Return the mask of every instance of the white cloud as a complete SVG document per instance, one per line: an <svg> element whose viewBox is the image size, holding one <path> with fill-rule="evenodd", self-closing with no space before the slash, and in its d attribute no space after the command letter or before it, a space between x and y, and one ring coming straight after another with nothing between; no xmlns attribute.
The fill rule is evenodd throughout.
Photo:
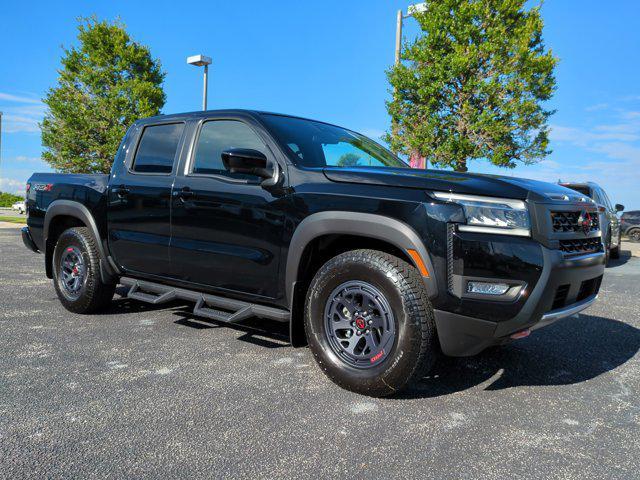
<svg viewBox="0 0 640 480"><path fill-rule="evenodd" d="M41 157L31 157L23 155L20 155L15 157L4 160L3 163L7 164L7 163L11 164L12 163L41 163L42 161Z"/></svg>
<svg viewBox="0 0 640 480"><path fill-rule="evenodd" d="M597 103L599 104L592 105L585 108L585 111L589 111L590 112L595 111L606 110L609 106L609 104L605 103Z"/></svg>
<svg viewBox="0 0 640 480"><path fill-rule="evenodd" d="M21 96L0 92L0 111L4 111L3 118L3 133L31 132L39 132L39 123L42 119L46 110L46 105L36 98Z"/></svg>
<svg viewBox="0 0 640 480"><path fill-rule="evenodd" d="M5 178L0 178L0 191L9 193L20 194L24 193L25 189L25 183L15 179Z"/></svg>
<svg viewBox="0 0 640 480"><path fill-rule="evenodd" d="M384 130L373 128L366 128L359 130L359 134L360 133L378 142L380 141L381 137L385 135L386 132Z"/></svg>
<svg viewBox="0 0 640 480"><path fill-rule="evenodd" d="M26 103L41 104L41 100L37 98L21 96L14 95L0 92L0 100L9 101L7 102Z"/></svg>
<svg viewBox="0 0 640 480"><path fill-rule="evenodd" d="M610 142L608 143L599 143L590 147L592 151L605 154L607 157L622 160L626 160L630 163L634 164L635 168L640 169L640 147L635 145L619 142Z"/></svg>
<svg viewBox="0 0 640 480"><path fill-rule="evenodd" d="M579 146L586 146L595 141L615 141L632 142L640 139L640 133L630 125L602 125L594 127L591 131L579 128L556 125L551 125L550 140L558 142L569 142Z"/></svg>

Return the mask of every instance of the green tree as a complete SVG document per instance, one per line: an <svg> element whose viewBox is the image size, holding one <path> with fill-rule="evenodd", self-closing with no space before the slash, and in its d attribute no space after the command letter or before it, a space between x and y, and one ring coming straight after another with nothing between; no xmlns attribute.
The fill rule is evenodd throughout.
<svg viewBox="0 0 640 480"><path fill-rule="evenodd" d="M5 192L0 192L0 207L10 207L15 203L25 199L24 198L24 197L17 195Z"/></svg>
<svg viewBox="0 0 640 480"><path fill-rule="evenodd" d="M166 101L162 85L165 75L158 60L153 58L148 48L133 41L119 21L111 23L93 18L79 20L79 46L64 50L57 86L49 90L44 100L48 110L41 125L44 160L58 171L74 173L90 173L109 172L120 141L131 123L140 118L157 115Z"/></svg>
<svg viewBox="0 0 640 480"><path fill-rule="evenodd" d="M358 166L360 163L360 158L362 158L353 152L349 152L344 154L338 159L337 166L345 167L349 167Z"/></svg>
<svg viewBox="0 0 640 480"><path fill-rule="evenodd" d="M428 0L426 12L414 14L423 32L414 40L405 45L401 63L387 72L393 91L393 99L386 104L392 120L392 128L385 138L395 152L426 157L435 165L465 172L471 159L486 159L498 166L513 168L519 163L533 163L549 154L548 145L548 118L554 111L545 110L543 102L550 99L555 89L554 69L558 59L544 45L542 37L543 22L539 7L525 9L526 0Z"/></svg>

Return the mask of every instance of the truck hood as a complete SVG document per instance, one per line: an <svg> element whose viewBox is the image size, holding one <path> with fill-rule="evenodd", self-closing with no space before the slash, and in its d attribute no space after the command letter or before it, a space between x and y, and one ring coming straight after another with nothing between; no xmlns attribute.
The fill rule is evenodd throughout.
<svg viewBox="0 0 640 480"><path fill-rule="evenodd" d="M361 168L327 167L322 170L328 179L335 182L365 184L418 189L518 199L525 199L541 201L564 199L579 199L577 192L556 184L521 178L491 175L462 173L439 170L400 168Z"/></svg>

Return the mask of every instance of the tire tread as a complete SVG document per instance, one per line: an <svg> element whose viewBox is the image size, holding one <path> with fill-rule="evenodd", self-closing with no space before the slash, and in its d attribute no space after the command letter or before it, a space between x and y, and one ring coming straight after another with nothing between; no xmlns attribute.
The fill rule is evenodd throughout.
<svg viewBox="0 0 640 480"><path fill-rule="evenodd" d="M434 313L422 278L416 268L399 257L381 251L365 249L347 251L333 258L326 263L319 269L310 286L310 291L314 288L318 279L331 274L331 272L342 268L351 262L366 263L384 272L395 272L390 278L395 278L396 287L402 297L405 308L405 314L413 321L418 320L420 324L420 345L418 354L411 370L406 376L406 381L401 385L390 385L385 381L386 391L359 391L372 396L385 396L392 395L411 386L421 379L432 367L436 360L438 352ZM345 381L338 375L334 375L324 362L320 352L315 349L311 348L313 354L316 361L325 374L335 383L344 388L354 390L353 386ZM305 322L310 314L310 303L307 299L305 306ZM309 336L308 325L306 331Z"/></svg>

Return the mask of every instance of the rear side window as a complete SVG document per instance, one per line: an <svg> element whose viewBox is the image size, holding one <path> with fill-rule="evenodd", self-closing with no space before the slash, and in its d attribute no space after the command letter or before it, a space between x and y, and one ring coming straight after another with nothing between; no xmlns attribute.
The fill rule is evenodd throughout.
<svg viewBox="0 0 640 480"><path fill-rule="evenodd" d="M145 127L135 155L132 170L141 173L162 173L166 174L171 173L176 156L178 144L184 128L184 123L181 123L149 126Z"/></svg>
<svg viewBox="0 0 640 480"><path fill-rule="evenodd" d="M568 185L563 185L591 198L593 198L593 195L590 188L588 186L574 185L566 184Z"/></svg>
<svg viewBox="0 0 640 480"><path fill-rule="evenodd" d="M222 162L221 154L226 150L234 148L243 148L257 150L266 155L267 149L265 144L249 126L242 122L233 120L215 120L204 123L200 132L194 157L192 173L199 174L212 174L244 179L254 179L258 177L242 174L231 174L225 168Z"/></svg>

